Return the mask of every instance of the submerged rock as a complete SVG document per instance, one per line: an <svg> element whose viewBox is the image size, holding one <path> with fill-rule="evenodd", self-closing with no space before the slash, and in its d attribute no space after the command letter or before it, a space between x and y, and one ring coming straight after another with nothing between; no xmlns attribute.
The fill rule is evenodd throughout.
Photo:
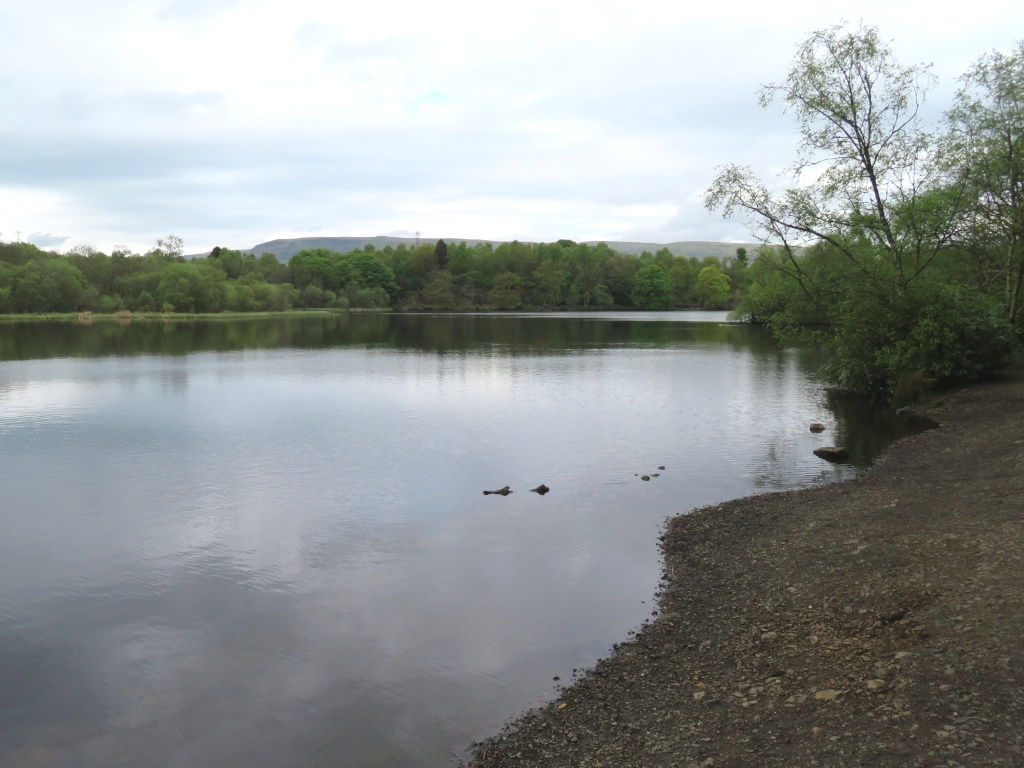
<svg viewBox="0 0 1024 768"><path fill-rule="evenodd" d="M485 495L498 495L507 496L514 491L511 491L509 486L504 486L504 487L494 491L484 490L483 493Z"/></svg>
<svg viewBox="0 0 1024 768"><path fill-rule="evenodd" d="M825 425L819 422L812 422L809 426L810 431L813 433L819 433L825 431Z"/></svg>
<svg viewBox="0 0 1024 768"><path fill-rule="evenodd" d="M813 453L820 458L834 462L841 462L845 461L849 458L849 454L846 448L829 446L814 449Z"/></svg>
<svg viewBox="0 0 1024 768"><path fill-rule="evenodd" d="M529 490L532 492L539 493L537 494L543 495L549 492L551 489L544 484L542 484L537 487Z"/></svg>

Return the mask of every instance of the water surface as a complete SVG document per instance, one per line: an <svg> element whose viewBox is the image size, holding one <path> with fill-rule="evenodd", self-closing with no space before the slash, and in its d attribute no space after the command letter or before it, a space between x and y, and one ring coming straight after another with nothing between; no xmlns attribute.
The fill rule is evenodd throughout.
<svg viewBox="0 0 1024 768"><path fill-rule="evenodd" d="M856 470L814 459L812 448L837 441L851 445L862 466L899 430L892 420L848 408L834 415L813 372L821 360L813 350L779 349L759 329L724 322L724 314L397 315L355 314L304 318L75 324L19 322L0 326L0 766L446 766L513 715L554 695L556 676L565 682L649 617L659 577L658 530L666 516L738 495L836 480ZM506 484L516 491L507 497L481 495ZM808 433L812 419L828 425L824 436ZM543 498L526 490L542 482L553 490Z"/></svg>

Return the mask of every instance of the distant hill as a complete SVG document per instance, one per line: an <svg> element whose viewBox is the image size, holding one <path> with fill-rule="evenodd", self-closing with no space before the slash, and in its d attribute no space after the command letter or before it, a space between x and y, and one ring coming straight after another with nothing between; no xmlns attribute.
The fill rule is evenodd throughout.
<svg viewBox="0 0 1024 768"><path fill-rule="evenodd" d="M761 244L757 243L731 243L700 241L683 241L664 244L639 242L615 241L585 241L590 245L596 245L601 242L606 242L610 248L620 253L635 255L639 255L644 251L654 252L666 247L675 256L695 257L703 258L709 256L721 258L734 256L738 247L745 247L752 257Z"/></svg>
<svg viewBox="0 0 1024 768"><path fill-rule="evenodd" d="M272 253L283 262L287 262L294 254L307 249L322 248L341 253L363 248L370 243L379 250L389 245L396 248L401 242L412 248L416 243L415 238L384 236L369 237L310 237L272 240L244 249L242 253ZM756 243L732 243L693 241L683 241L664 244L660 243L615 241L585 241L589 246L605 242L611 249L624 254L639 255L645 250L653 253L666 247L673 255L689 257L695 256L701 258L708 256L722 258L734 255L737 247L744 246L752 255L760 245ZM486 240L473 238L445 237L447 243L457 243L464 240L471 245L488 242L496 247L505 241ZM203 257L208 254L195 254L194 257ZM421 238L421 242L427 242L429 238ZM437 242L431 238L428 242Z"/></svg>

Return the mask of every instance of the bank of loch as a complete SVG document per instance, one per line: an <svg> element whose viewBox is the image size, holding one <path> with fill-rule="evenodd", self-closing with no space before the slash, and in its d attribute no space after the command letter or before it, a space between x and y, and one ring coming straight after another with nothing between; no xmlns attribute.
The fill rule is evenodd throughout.
<svg viewBox="0 0 1024 768"><path fill-rule="evenodd" d="M668 586L661 597L660 616L545 708L528 713L505 732L475 748L473 767L556 766L623 768L627 766L1007 766L1024 764L1024 374L1016 373L944 397L930 411L942 427L899 442L875 468L855 481L800 491L743 498L672 519L663 542Z"/></svg>

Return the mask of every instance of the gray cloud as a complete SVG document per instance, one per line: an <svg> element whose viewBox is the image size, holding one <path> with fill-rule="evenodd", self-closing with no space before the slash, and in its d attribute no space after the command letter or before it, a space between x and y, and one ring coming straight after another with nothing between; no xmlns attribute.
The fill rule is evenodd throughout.
<svg viewBox="0 0 1024 768"><path fill-rule="evenodd" d="M530 9L502 12L502 25L486 29L454 9L352 7L343 15L307 0L281 6L233 0L144 0L130 17L113 0L98 0L90 9L56 0L63 10L56 25L28 7L0 10L10 40L0 52L0 112L0 230L73 231L72 240L108 248L119 241L140 249L170 230L185 235L189 250L253 243L295 233L370 234L380 231L455 231L474 237L541 239L627 236L632 239L746 239L740 222L723 222L700 205L700 194L722 163L747 163L769 179L793 157L792 122L780 109L760 110L753 94L760 83L783 78L795 43L808 30L836 20L817 7L778 7L768 17L755 6L727 18L715 10L662 23L654 6L622 16L623 29L613 29L601 15L621 12L613 8L528 24ZM931 18L922 28L877 3L853 15L874 14L905 62L941 55L942 88L932 100L936 114L948 99L954 74L983 50L1012 41L1011 28L1024 26L1024 12L980 6L967 29Z"/></svg>

